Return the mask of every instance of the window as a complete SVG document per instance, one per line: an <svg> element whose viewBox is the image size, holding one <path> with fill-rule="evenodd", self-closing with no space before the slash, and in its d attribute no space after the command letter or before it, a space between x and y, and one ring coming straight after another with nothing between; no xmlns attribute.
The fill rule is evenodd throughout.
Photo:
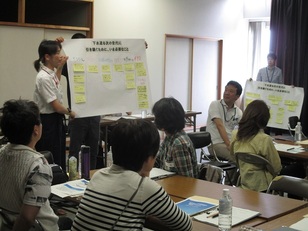
<svg viewBox="0 0 308 231"><path fill-rule="evenodd" d="M251 21L249 23L248 46L248 73L251 78L255 80L257 76L258 72L259 69L263 67L267 66L267 54L269 53L270 37L270 22L268 21Z"/></svg>

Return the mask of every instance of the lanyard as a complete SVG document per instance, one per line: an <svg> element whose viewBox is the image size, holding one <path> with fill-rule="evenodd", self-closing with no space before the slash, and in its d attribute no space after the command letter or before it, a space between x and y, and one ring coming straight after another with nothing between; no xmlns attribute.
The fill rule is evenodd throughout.
<svg viewBox="0 0 308 231"><path fill-rule="evenodd" d="M223 109L224 115L224 119L226 123L227 121L227 123L231 121L231 120L235 120L236 113L236 109L234 106L234 114L228 121L227 118L227 111L225 109L224 104L223 106L222 101L220 101L221 104Z"/></svg>
<svg viewBox="0 0 308 231"><path fill-rule="evenodd" d="M275 66L273 69L271 79L269 79L268 70L268 66L266 69L267 76L269 83L271 83L273 79L273 77L275 70Z"/></svg>

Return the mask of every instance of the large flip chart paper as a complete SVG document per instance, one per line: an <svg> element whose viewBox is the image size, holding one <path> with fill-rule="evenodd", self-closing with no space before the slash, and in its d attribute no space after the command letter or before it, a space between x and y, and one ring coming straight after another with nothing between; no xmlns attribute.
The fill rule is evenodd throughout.
<svg viewBox="0 0 308 231"><path fill-rule="evenodd" d="M299 87L293 87L286 85L270 83L246 80L246 84L243 98L244 100L244 109L251 102L256 99L260 99L265 101L270 108L271 117L268 124L269 127L272 127L284 129L288 129L288 118L291 116L296 116L300 117L303 102L304 94L304 89Z"/></svg>
<svg viewBox="0 0 308 231"><path fill-rule="evenodd" d="M151 108L151 98L148 72L145 49L145 41L142 39L74 39L63 42L63 49L65 53L69 58L67 62L70 84L72 108L76 113L78 117L84 117L114 113L140 110Z"/></svg>

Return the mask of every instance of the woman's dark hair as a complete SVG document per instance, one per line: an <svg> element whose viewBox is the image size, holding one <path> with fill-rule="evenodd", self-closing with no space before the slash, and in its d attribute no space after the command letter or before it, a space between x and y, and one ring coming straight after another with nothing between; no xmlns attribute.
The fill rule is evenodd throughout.
<svg viewBox="0 0 308 231"><path fill-rule="evenodd" d="M150 121L142 119L137 119L135 120L124 120L118 123L114 128L111 134L111 143L112 147L113 163L122 167L128 170L131 170L136 172L140 171L144 162L151 156L155 157L157 153L159 148L160 138L157 129L154 124Z"/></svg>
<svg viewBox="0 0 308 231"><path fill-rule="evenodd" d="M34 67L38 72L40 68L40 62L45 63L45 56L46 54L51 55L53 55L57 53L59 48L62 49L62 47L61 43L58 42L53 40L43 40L40 44L38 49L39 59L34 61Z"/></svg>
<svg viewBox="0 0 308 231"><path fill-rule="evenodd" d="M34 129L34 125L38 125L41 123L40 118L39 109L37 105L33 101L21 100L10 100L5 102L2 109L3 113L0 124L2 132L9 142L14 144L18 144L27 145L30 143L32 134Z"/></svg>
<svg viewBox="0 0 308 231"><path fill-rule="evenodd" d="M152 110L153 115L154 113L155 119L155 123L158 129L162 130L163 129L167 132L171 134L173 134L177 132L182 130L185 126L185 112L180 102L175 99L171 97L169 98L163 98L156 102L153 107Z"/></svg>
<svg viewBox="0 0 308 231"><path fill-rule="evenodd" d="M264 101L260 100L254 100L247 106L239 123L239 127L237 135L237 139L240 141L245 141L249 140L255 136L259 131L260 129L264 129L266 126L270 118L270 112L268 107Z"/></svg>

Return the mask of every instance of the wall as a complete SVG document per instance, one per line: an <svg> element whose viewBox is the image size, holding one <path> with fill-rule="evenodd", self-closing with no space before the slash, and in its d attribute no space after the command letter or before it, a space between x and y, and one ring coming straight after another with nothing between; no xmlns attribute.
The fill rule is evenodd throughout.
<svg viewBox="0 0 308 231"><path fill-rule="evenodd" d="M210 37L223 39L224 44L223 53L223 64L222 83L223 87L230 79L236 80L245 85L246 74L247 21L243 17L243 0L237 0L116 0L95 0L94 5L94 38L145 38L149 45L147 56L153 101L155 102L163 96L164 54L165 34L188 35L198 37ZM0 26L0 104L10 98L32 98L36 73L33 67L33 62L37 57L37 47L43 38L53 39L59 36L69 38L75 31L65 31L24 28ZM65 81L63 86L65 90Z"/></svg>
<svg viewBox="0 0 308 231"><path fill-rule="evenodd" d="M243 17L243 1L239 0L142 0L108 0L100 1L96 0L95 4L94 37L115 38L145 38L148 43L147 56L153 101L157 100L163 96L164 66L164 48L165 34L190 35L188 36L222 38L224 43L223 54L223 77L222 82L223 86L231 79L236 80L243 84L247 78L245 75L246 71L247 22Z"/></svg>

